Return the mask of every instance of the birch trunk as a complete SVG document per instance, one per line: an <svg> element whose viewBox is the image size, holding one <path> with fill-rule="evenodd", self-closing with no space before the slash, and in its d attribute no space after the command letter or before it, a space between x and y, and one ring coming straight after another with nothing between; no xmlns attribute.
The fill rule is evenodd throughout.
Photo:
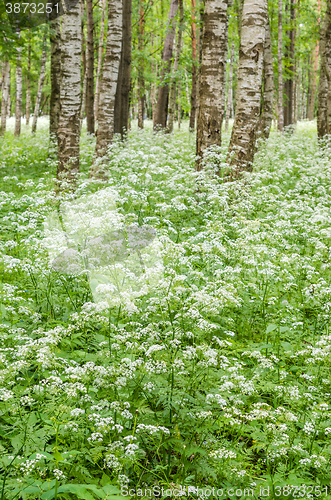
<svg viewBox="0 0 331 500"><path fill-rule="evenodd" d="M81 103L81 5L78 1L70 11L63 15L61 19L62 25L61 72L60 111L58 135L58 163L57 176L59 180L66 179L70 181L76 180L79 170L80 109Z"/></svg>
<svg viewBox="0 0 331 500"><path fill-rule="evenodd" d="M263 52L265 40L267 17L267 4L266 0L245 0L243 8L241 27L241 37L239 53L239 62L235 119L232 132L228 155L228 163L235 167L232 176L237 177L240 172L244 170L251 171L255 152L257 130L259 122L262 80L263 62L264 61Z"/></svg>
<svg viewBox="0 0 331 500"><path fill-rule="evenodd" d="M196 12L195 14L196 5L195 0L191 0L191 7L192 11L191 16L191 34L192 56L192 83L191 98L190 115L189 130L194 132L195 126L197 105L197 49L196 26Z"/></svg>
<svg viewBox="0 0 331 500"><path fill-rule="evenodd" d="M169 85L164 82L169 76L171 68L171 62L173 54L173 48L175 36L175 30L176 22L175 18L178 8L178 0L171 0L168 21L168 31L165 38L162 56L161 84L158 90L155 123L155 128L165 128L167 123L168 104L169 92Z"/></svg>
<svg viewBox="0 0 331 500"><path fill-rule="evenodd" d="M228 25L227 10L228 4L227 0L206 0L205 7L202 40L202 48L200 74L199 97L199 112L197 126L196 154L198 158L196 165L196 170L201 170L202 166L202 160L205 149L212 145L221 145L221 130L224 112L224 92L225 72L227 52L227 37Z"/></svg>
<svg viewBox="0 0 331 500"><path fill-rule="evenodd" d="M267 19L265 40L264 49L264 58L263 69L264 73L263 78L264 78L263 101L262 113L259 127L261 138L265 139L269 139L270 132L273 116L273 100L274 86L273 63L273 59L271 47L271 39L269 19Z"/></svg>
<svg viewBox="0 0 331 500"><path fill-rule="evenodd" d="M226 111L225 122L225 130L228 131L229 124L229 120L233 106L233 75L234 53L234 43L232 43L231 54L229 73L228 90L228 95Z"/></svg>
<svg viewBox="0 0 331 500"><path fill-rule="evenodd" d="M36 133L37 121L39 113L41 99L43 86L45 77L46 54L45 42L47 42L44 40L42 55L41 64L41 70L38 85L38 89L36 99L33 119L32 124L32 130L31 128L32 133Z"/></svg>
<svg viewBox="0 0 331 500"><path fill-rule="evenodd" d="M102 61L103 52L104 32L105 23L106 5L106 0L102 0L102 14L100 30L100 34L98 52L98 60L96 80L95 94L94 105L94 110L95 122L98 123L99 98L100 86L101 75Z"/></svg>
<svg viewBox="0 0 331 500"><path fill-rule="evenodd" d="M21 47L17 47L16 70L16 91L15 114L15 135L16 137L20 136L21 130L22 105L22 77L21 54Z"/></svg>
<svg viewBox="0 0 331 500"><path fill-rule="evenodd" d="M10 80L10 65L9 61L6 61L4 69L4 74L2 98L1 107L1 121L0 136L3 136L5 132L6 128L7 111L8 103L9 92Z"/></svg>
<svg viewBox="0 0 331 500"><path fill-rule="evenodd" d="M114 117L114 133L120 133L122 139L129 128L129 114L130 104L131 82L131 50L132 28L132 0L123 0L122 9L122 44L121 55L116 92L115 98Z"/></svg>
<svg viewBox="0 0 331 500"><path fill-rule="evenodd" d="M51 84L50 107L50 134L51 140L55 140L56 144L57 142L60 110L60 100L61 56L61 42L60 23L60 19L58 18L51 22L50 40L51 46Z"/></svg>
<svg viewBox="0 0 331 500"><path fill-rule="evenodd" d="M178 29L176 49L172 75L172 81L170 89L169 102L169 113L167 131L168 133L172 133L173 131L174 120L176 103L176 86L177 75L179 64L180 53L181 49L182 35L184 15L183 8L183 0L179 0L179 9L180 17Z"/></svg>
<svg viewBox="0 0 331 500"><path fill-rule="evenodd" d="M28 49L28 58L27 75L27 79L26 100L26 124L28 127L30 119L31 98L31 83L30 79L31 65L31 45L29 42Z"/></svg>
<svg viewBox="0 0 331 500"><path fill-rule="evenodd" d="M284 125L284 119L283 98L283 84L282 55L282 0L278 0L278 130L283 133Z"/></svg>
<svg viewBox="0 0 331 500"><path fill-rule="evenodd" d="M100 158L106 155L107 149L111 143L114 132L114 108L119 69L121 53L122 39L122 0L113 0L108 2L108 19L107 42L105 53L103 68L103 72L100 84L99 107L99 121L95 153L95 156ZM90 172L90 176L96 175L98 168L96 163Z"/></svg>
<svg viewBox="0 0 331 500"><path fill-rule="evenodd" d="M295 48L294 44L295 38L294 13L295 11L294 4L294 0L290 0L290 28L287 32L288 43L286 47L286 58L288 62L288 76L286 80L284 85L284 89L285 101L283 105L284 113L284 127L287 127L293 125L293 119L294 111L293 98L294 76L294 70ZM286 4L286 13L289 9L289 4Z"/></svg>
<svg viewBox="0 0 331 500"><path fill-rule="evenodd" d="M144 129L145 95L144 70L144 56L143 52L144 48L144 29L145 25L144 12L144 0L139 0L139 16L138 39L138 50L139 54L138 69L138 126L140 129Z"/></svg>
<svg viewBox="0 0 331 500"><path fill-rule="evenodd" d="M94 29L93 18L93 5L92 0L86 0L87 22L87 39L86 62L86 96L85 107L87 119L87 133L94 134L94 66L94 46L93 33Z"/></svg>
<svg viewBox="0 0 331 500"><path fill-rule="evenodd" d="M331 101L330 103L331 95L331 1L328 0L327 7L320 35L320 75L319 90L318 113L318 137L320 138L327 134L331 134Z"/></svg>

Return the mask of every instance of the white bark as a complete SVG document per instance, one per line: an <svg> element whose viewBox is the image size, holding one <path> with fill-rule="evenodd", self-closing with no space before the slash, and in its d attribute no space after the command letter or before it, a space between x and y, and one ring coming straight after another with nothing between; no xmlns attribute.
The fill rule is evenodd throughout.
<svg viewBox="0 0 331 500"><path fill-rule="evenodd" d="M15 114L15 136L20 136L21 130L22 103L22 75L21 56L21 52L22 48L18 46L17 50L16 67L16 91Z"/></svg>
<svg viewBox="0 0 331 500"><path fill-rule="evenodd" d="M102 14L100 30L99 44L98 53L98 60L96 80L95 95L94 105L94 109L95 121L98 122L99 95L100 90L101 70L102 64L103 46L104 36L105 18L106 4L106 0L102 0Z"/></svg>
<svg viewBox="0 0 331 500"><path fill-rule="evenodd" d="M263 54L264 47L267 17L267 0L245 0L243 8L241 28L241 39L239 53L239 60L237 92L235 121L233 126L228 156L228 162L235 167L232 176L236 177L241 170L251 170L255 151L256 135L259 121L260 111L262 78L263 64L264 59Z"/></svg>
<svg viewBox="0 0 331 500"><path fill-rule="evenodd" d="M6 61L4 69L3 78L3 90L2 94L1 113L1 122L0 135L3 135L6 129L7 108L8 104L9 89L10 81L10 65L9 61Z"/></svg>
<svg viewBox="0 0 331 500"><path fill-rule="evenodd" d="M32 124L32 133L36 133L37 121L39 113L39 112L43 86L45 77L46 54L45 42L44 40L41 63L41 70L38 84L38 88L35 105L34 114Z"/></svg>
<svg viewBox="0 0 331 500"><path fill-rule="evenodd" d="M108 19L107 42L104 60L102 79L100 84L99 107L99 123L95 153L95 156L102 157L106 155L108 147L112 140L114 132L114 108L118 77L121 53L122 41L122 0L109 0L108 9ZM95 175L98 169L96 164L91 171L91 175Z"/></svg>
<svg viewBox="0 0 331 500"><path fill-rule="evenodd" d="M81 5L78 1L70 11L62 16L61 36L62 40L61 49L61 74L60 111L58 137L58 178L67 178L71 180L77 177L79 169L80 107L81 103Z"/></svg>
<svg viewBox="0 0 331 500"><path fill-rule="evenodd" d="M225 72L227 49L228 18L227 14L228 0L206 0L205 6L203 30L199 91L199 111L197 125L197 133L196 154L199 159L196 165L198 171L202 166L202 159L204 150L212 145L221 145L221 130L224 113L224 94Z"/></svg>

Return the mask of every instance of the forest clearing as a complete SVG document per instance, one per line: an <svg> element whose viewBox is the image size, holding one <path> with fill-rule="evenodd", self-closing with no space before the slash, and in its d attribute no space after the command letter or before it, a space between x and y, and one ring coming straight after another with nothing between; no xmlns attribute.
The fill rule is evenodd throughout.
<svg viewBox="0 0 331 500"><path fill-rule="evenodd" d="M309 0L65 0L39 3L0 0L0 412L0 500L103 500L187 498L198 499L331 499L331 343L330 320L331 294L331 0Z"/></svg>

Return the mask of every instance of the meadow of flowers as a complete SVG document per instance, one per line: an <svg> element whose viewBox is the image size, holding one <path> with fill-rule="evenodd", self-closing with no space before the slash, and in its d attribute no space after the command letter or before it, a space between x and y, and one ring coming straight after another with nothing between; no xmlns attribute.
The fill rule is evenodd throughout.
<svg viewBox="0 0 331 500"><path fill-rule="evenodd" d="M81 146L81 177L75 194L55 191L56 158L47 138L46 120L33 138L27 131L17 140L10 131L1 141L0 330L0 430L0 500L100 499L121 500L128 490L157 486L183 488L198 486L200 499L209 497L211 488L236 488L237 494L221 498L244 498L246 488L257 498L261 487L268 488L270 498L330 498L331 476L331 325L331 151L326 144L317 145L315 123L299 123L294 136L272 134L268 143L260 145L253 174L244 175L241 181L224 182L227 135L222 148L210 151L203 172L194 172L195 138L185 130L167 135L133 129L125 143L115 140L105 166L105 177L97 181L87 179L95 142L83 132ZM142 226L154 229L153 244L146 247L150 264L139 273L139 286L134 285L141 256L118 258L102 273L81 264L65 270L54 264L53 248L75 256L82 246L81 232L93 239L96 227L105 232L104 223L119 231ZM50 238L49 223L55 213L63 217L63 206L79 214L82 204L86 207L79 238L76 224ZM112 281L114 268L123 287L115 293Z"/></svg>

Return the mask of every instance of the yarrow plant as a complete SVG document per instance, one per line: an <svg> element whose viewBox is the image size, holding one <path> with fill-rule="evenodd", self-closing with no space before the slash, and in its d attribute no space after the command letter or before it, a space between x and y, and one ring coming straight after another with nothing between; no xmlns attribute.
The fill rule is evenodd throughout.
<svg viewBox="0 0 331 500"><path fill-rule="evenodd" d="M35 135L1 139L3 152L0 200L2 222L0 246L0 336L1 486L1 499L120 498L123 488L188 486L205 487L269 488L275 492L282 485L324 487L330 483L331 460L330 377L331 347L330 320L331 296L330 225L331 193L331 167L329 146L318 147L313 123L299 124L295 134L279 137L275 132L256 154L254 172L235 182L223 182L226 146L209 153L204 171L194 171L194 143L186 128L173 136L132 129L125 143L116 138L109 151L104 181L87 180L94 140L83 131L80 181L76 194L58 193L54 188L56 160L48 149L46 122ZM145 239L145 246L135 246L137 230Z"/></svg>

